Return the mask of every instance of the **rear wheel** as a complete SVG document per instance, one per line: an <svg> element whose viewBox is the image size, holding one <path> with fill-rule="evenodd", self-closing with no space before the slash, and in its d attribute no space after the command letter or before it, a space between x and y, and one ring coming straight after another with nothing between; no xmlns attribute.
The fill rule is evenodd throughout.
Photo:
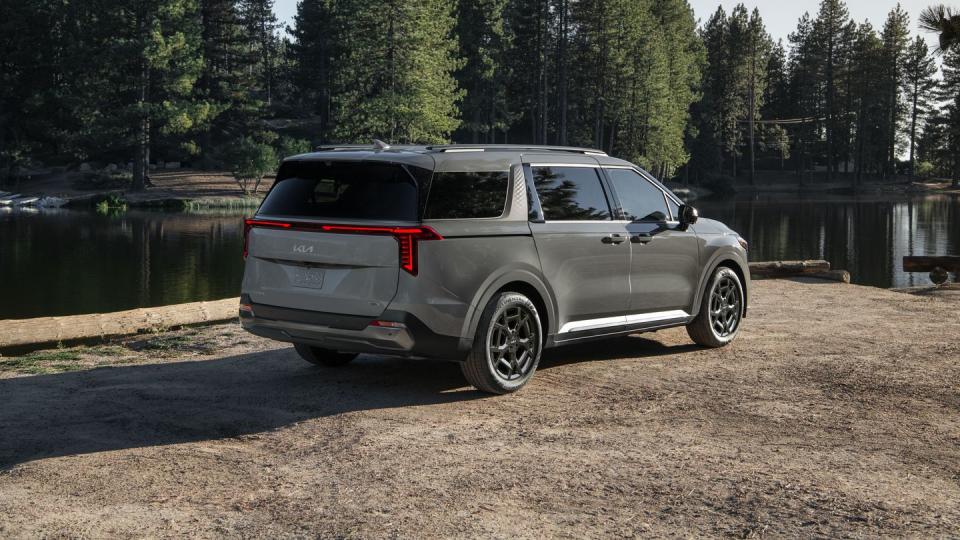
<svg viewBox="0 0 960 540"><path fill-rule="evenodd" d="M692 340L699 345L712 348L723 347L734 340L739 331L744 309L744 300L743 287L738 275L732 269L725 267L718 267L707 285L698 315L687 327L687 331Z"/></svg>
<svg viewBox="0 0 960 540"><path fill-rule="evenodd" d="M313 364L326 367L337 367L345 365L349 363L359 355L352 353L344 353L298 343L294 345L296 351L302 359Z"/></svg>
<svg viewBox="0 0 960 540"><path fill-rule="evenodd" d="M464 375L471 384L481 391L496 394L503 394L513 392L521 388L532 378L540 359L543 340L542 328L536 307L527 297L519 293L505 292L496 296L489 302L482 315L471 351L461 366Z"/></svg>

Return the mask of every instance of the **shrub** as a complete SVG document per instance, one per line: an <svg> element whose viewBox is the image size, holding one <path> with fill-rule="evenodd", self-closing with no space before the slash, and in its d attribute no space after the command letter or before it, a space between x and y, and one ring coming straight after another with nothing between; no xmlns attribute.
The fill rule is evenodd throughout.
<svg viewBox="0 0 960 540"><path fill-rule="evenodd" d="M928 178L933 177L936 173L936 169L933 163L926 161L921 161L916 164L916 176L920 178Z"/></svg>
<svg viewBox="0 0 960 540"><path fill-rule="evenodd" d="M312 148L310 142L304 139L299 139L283 136L278 139L276 146L277 153L280 160L292 156L305 153L310 152Z"/></svg>
<svg viewBox="0 0 960 540"><path fill-rule="evenodd" d="M273 147L266 143L258 141L249 137L244 137L227 151L227 163L234 177L244 194L250 194L252 185L252 193L257 193L260 184L264 176L275 169L277 162L277 157Z"/></svg>

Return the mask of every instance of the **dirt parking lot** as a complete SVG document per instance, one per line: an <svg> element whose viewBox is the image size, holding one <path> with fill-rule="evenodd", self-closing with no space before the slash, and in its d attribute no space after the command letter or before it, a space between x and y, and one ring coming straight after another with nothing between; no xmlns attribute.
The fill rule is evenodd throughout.
<svg viewBox="0 0 960 540"><path fill-rule="evenodd" d="M291 349L244 334L233 324L132 339L108 346L61 350L0 360L0 537L262 536L307 537L440 537L791 536L960 536L960 315L956 298L922 297L840 283L756 282L751 314L737 343L722 351L695 348L681 329L550 351L531 385L513 396L489 397L467 389L456 364L364 357L344 370L320 370L300 361Z"/></svg>

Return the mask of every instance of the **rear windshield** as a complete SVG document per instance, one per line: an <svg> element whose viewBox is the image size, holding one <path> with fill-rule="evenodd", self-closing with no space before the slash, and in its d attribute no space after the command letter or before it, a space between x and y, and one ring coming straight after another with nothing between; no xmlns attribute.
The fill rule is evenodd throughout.
<svg viewBox="0 0 960 540"><path fill-rule="evenodd" d="M500 172L450 172L436 173L432 179L425 211L424 219L452 219L493 218L500 217L504 211L508 191L509 175L507 171Z"/></svg>
<svg viewBox="0 0 960 540"><path fill-rule="evenodd" d="M278 174L278 180L260 207L259 213L275 216L289 216L335 218L386 221L418 221L418 186L412 175L425 172L429 176L429 171L408 171L417 168L383 163L294 161L285 163Z"/></svg>

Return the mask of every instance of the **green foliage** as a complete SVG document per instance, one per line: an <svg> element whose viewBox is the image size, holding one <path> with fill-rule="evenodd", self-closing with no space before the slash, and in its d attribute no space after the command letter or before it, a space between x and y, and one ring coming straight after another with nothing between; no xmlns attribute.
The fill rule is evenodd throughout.
<svg viewBox="0 0 960 540"><path fill-rule="evenodd" d="M112 193L100 197L95 204L95 208L98 214L105 215L115 215L120 214L126 211L128 206L127 202L122 196Z"/></svg>
<svg viewBox="0 0 960 540"><path fill-rule="evenodd" d="M456 74L456 79L465 92L460 108L463 120L461 130L469 142L497 142L497 132L505 133L513 120L508 103L508 82L510 75L508 53L512 45L512 35L509 31L506 18L507 0L460 0L457 12L456 32L459 45L459 56L465 60Z"/></svg>
<svg viewBox="0 0 960 540"><path fill-rule="evenodd" d="M393 143L500 142L594 146L642 164L659 176L669 176L685 164L697 179L742 177L753 152L764 166L793 167L800 177L818 166L829 174L894 174L904 149L953 177L955 85L947 79L935 92L935 63L922 41L911 39L909 17L897 6L880 30L851 20L844 0L821 0L816 14L802 16L786 47L769 39L759 12L740 5L716 11L699 27L687 0L425 0L417 2L356 0L302 0L287 38L280 38L272 0L34 0L0 8L0 182L19 177L30 163L135 162L130 188L142 188L151 158L179 159L207 167L230 166L243 189L256 191L260 178L282 157L310 150L306 142L365 142L377 137ZM936 6L922 13L921 26L941 37L948 71L956 41L956 12ZM88 185L101 189L108 179L91 178ZM264 131L281 131L279 140Z"/></svg>
<svg viewBox="0 0 960 540"><path fill-rule="evenodd" d="M299 139L291 137L282 136L277 139L276 146L276 152L278 159L282 160L288 157L296 155L310 152L312 147L309 141L304 139Z"/></svg>
<svg viewBox="0 0 960 540"><path fill-rule="evenodd" d="M335 137L343 142L367 142L373 138L406 143L444 143L460 124L457 106L463 95L452 73L461 66L453 34L454 20L449 4L443 0L423 0L413 3L397 1L375 2L368 0L346 0L340 5L352 16L343 18L345 41L334 92Z"/></svg>
<svg viewBox="0 0 960 540"><path fill-rule="evenodd" d="M924 8L919 17L919 25L921 29L938 34L939 42L939 52L945 52L960 45L960 11L944 4L938 4Z"/></svg>
<svg viewBox="0 0 960 540"><path fill-rule="evenodd" d="M251 193L257 193L260 184L264 176L275 169L277 162L277 156L275 150L269 143L250 137L244 137L237 142L227 153L228 164L235 179L245 195Z"/></svg>

